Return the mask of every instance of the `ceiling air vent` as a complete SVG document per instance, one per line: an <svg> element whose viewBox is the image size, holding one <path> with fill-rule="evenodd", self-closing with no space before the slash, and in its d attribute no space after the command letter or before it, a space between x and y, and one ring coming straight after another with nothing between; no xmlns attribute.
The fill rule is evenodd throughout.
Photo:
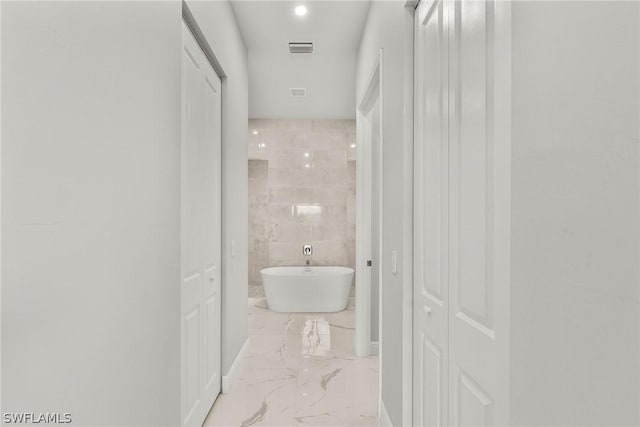
<svg viewBox="0 0 640 427"><path fill-rule="evenodd" d="M291 88L289 89L290 93L290 96L293 97L306 97L307 95L307 89L305 88Z"/></svg>
<svg viewBox="0 0 640 427"><path fill-rule="evenodd" d="M313 43L311 42L290 42L289 45L289 52L293 54L300 53L313 53Z"/></svg>

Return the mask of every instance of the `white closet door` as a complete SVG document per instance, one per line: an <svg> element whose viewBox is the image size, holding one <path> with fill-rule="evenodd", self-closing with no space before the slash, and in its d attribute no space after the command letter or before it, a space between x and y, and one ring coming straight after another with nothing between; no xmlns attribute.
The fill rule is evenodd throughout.
<svg viewBox="0 0 640 427"><path fill-rule="evenodd" d="M201 262L202 258L200 243L201 225L200 217L201 169L198 165L201 158L202 146L202 122L200 72L203 62L198 48L193 40L189 39L190 34L184 34L183 59L183 116L181 158L181 258L182 274L181 295L182 385L183 423L189 426L202 410L201 393L203 375L202 370L202 336L203 312L202 301L204 278Z"/></svg>
<svg viewBox="0 0 640 427"><path fill-rule="evenodd" d="M182 93L181 196L181 258L182 272L181 295L181 373L182 415L183 425L201 425L220 390L220 334L221 318L220 295L220 242L221 238L220 173L220 139L221 122L220 81L188 28L183 24L182 81Z"/></svg>
<svg viewBox="0 0 640 427"><path fill-rule="evenodd" d="M204 326L205 376L204 393L206 397L207 407L209 408L220 391L221 381L220 369L221 323L220 267L221 261L221 81L208 63L204 70L204 111L203 184L204 188L203 199L204 204L203 208L204 218L203 224L204 272L205 276L204 293L205 324Z"/></svg>
<svg viewBox="0 0 640 427"><path fill-rule="evenodd" d="M417 426L448 426L448 313L449 301L447 256L448 248L448 18L450 2L445 0L422 1L416 12L415 41L415 128L414 173L414 343L413 424Z"/></svg>
<svg viewBox="0 0 640 427"><path fill-rule="evenodd" d="M508 349L509 338L510 214L510 31L509 2L498 0L458 0L453 2L450 18L450 106L449 191L450 195L449 254L449 327L450 423L454 425L475 426L508 425L509 368Z"/></svg>

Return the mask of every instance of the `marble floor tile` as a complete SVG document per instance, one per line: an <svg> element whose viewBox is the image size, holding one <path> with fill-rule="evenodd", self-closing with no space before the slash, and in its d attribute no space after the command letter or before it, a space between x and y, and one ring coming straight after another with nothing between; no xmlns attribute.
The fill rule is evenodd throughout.
<svg viewBox="0 0 640 427"><path fill-rule="evenodd" d="M264 298L249 298L249 324L250 348L240 364L230 393L219 396L204 424L208 427L237 426L241 427L260 426L380 426L377 416L378 404L378 384L379 378L377 357L359 358L354 355L354 307L352 298L346 310L336 313L277 313L269 311Z"/></svg>
<svg viewBox="0 0 640 427"><path fill-rule="evenodd" d="M300 335L257 334L250 334L250 347L248 353L242 361L240 365L248 365L253 368L266 369L275 369L279 368L292 369L296 369L301 361L300 355L302 339Z"/></svg>
<svg viewBox="0 0 640 427"><path fill-rule="evenodd" d="M277 334L286 334L289 328L293 326L294 319L289 315L285 313L272 313L274 314L264 313L250 313L248 316L248 322L250 333L251 335L262 334L268 334L272 335Z"/></svg>
<svg viewBox="0 0 640 427"><path fill-rule="evenodd" d="M380 426L377 416L371 414L377 413L377 405L368 405L368 406L341 408L334 409L329 411L306 414L302 414L298 413L294 418L294 426L304 426L308 425L321 426Z"/></svg>
<svg viewBox="0 0 640 427"><path fill-rule="evenodd" d="M234 426L267 425L272 426L291 425L294 412L294 401L297 384L297 377L295 372L288 369L257 369L250 366L243 366L234 381L232 393L220 396L216 402L213 410L206 421L204 426Z"/></svg>
<svg viewBox="0 0 640 427"><path fill-rule="evenodd" d="M362 415L370 415L369 408L377 406L377 393L373 392L378 389L378 378L372 370L345 365L339 368L334 366L323 369L303 368L299 371L295 407L295 420L302 424L310 421L327 418L335 419L338 425L349 425Z"/></svg>

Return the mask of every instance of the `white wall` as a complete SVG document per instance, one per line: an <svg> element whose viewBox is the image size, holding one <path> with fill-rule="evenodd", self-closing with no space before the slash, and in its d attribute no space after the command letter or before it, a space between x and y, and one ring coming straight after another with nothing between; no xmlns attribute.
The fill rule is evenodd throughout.
<svg viewBox="0 0 640 427"><path fill-rule="evenodd" d="M222 374L227 374L235 358L248 336L247 294L248 274L248 149L247 141L248 111L248 95L247 50L229 2L217 0L194 0L187 3L227 76L223 81L222 92L222 116L223 218L223 250L222 351Z"/></svg>
<svg viewBox="0 0 640 427"><path fill-rule="evenodd" d="M513 45L512 224L511 391L511 425L640 425L639 278L639 128L640 60L639 6L638 2L529 2L513 2Z"/></svg>
<svg viewBox="0 0 640 427"><path fill-rule="evenodd" d="M180 2L2 2L2 412L70 411L76 425L178 425L179 419L180 370L179 263L180 21Z"/></svg>
<svg viewBox="0 0 640 427"><path fill-rule="evenodd" d="M117 2L2 2L2 411L71 411L75 425L179 425L180 400L179 181L181 98L181 1ZM246 294L247 290L247 52L228 1L190 2L192 11L228 76L223 85L223 252L223 336L222 371L225 375L247 336ZM236 256L230 256L233 241Z"/></svg>
<svg viewBox="0 0 640 427"><path fill-rule="evenodd" d="M397 275L393 275L390 268L391 250L398 252L397 264L404 267L404 248L409 235L404 236L407 206L402 189L405 183L404 168L412 166L406 163L405 154L408 132L405 126L407 120L411 120L412 109L406 107L412 103L405 91L407 66L410 70L413 63L404 46L408 43L406 28L408 23L410 29L412 20L406 20L410 10L404 8L404 2L399 0L372 1L358 53L356 87L356 101L360 103L381 47L383 51L382 73L383 125L383 189L382 290L382 312L383 324L380 332L381 354L382 399L394 425L403 425L403 399L411 399L411 395L403 395L403 288L405 271L400 267Z"/></svg>
<svg viewBox="0 0 640 427"><path fill-rule="evenodd" d="M315 53L311 56L303 55L299 56L270 52L251 51L249 55L251 100L249 113L251 118L294 119L355 119L355 82L356 64L355 55L353 51ZM304 99L289 97L289 88L308 88L307 95Z"/></svg>

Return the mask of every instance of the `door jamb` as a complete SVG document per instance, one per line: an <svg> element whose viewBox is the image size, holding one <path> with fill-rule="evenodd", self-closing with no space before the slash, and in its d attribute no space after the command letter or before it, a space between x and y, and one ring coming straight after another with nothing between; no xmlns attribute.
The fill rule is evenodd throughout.
<svg viewBox="0 0 640 427"><path fill-rule="evenodd" d="M380 154L383 144L383 105L382 82L383 71L382 64L383 51L381 48L368 80L367 88L357 108L357 140L356 213L356 315L355 344L356 354L361 357L371 356L371 274L369 269L366 265L367 260L371 260L371 234L376 233L381 244L382 241L383 194L382 187L382 156L380 155L378 165L379 175L376 180L380 196L377 208L379 215L379 230L371 230L371 222L370 211L371 207L372 179L371 160L364 162L372 157L371 134L371 122L369 116L375 103L379 101L379 138ZM382 299L379 298L378 310L379 314L379 355L382 351L382 339L380 334L382 322ZM382 265L380 265L378 276L380 296L382 287ZM378 260L381 260L381 254L378 254ZM368 226L363 227L366 221Z"/></svg>
<svg viewBox="0 0 640 427"><path fill-rule="evenodd" d="M227 76L221 64L207 40L190 9L184 0L182 0L182 18L185 24L204 53L207 60L211 65L216 73L220 78L222 83Z"/></svg>
<svg viewBox="0 0 640 427"><path fill-rule="evenodd" d="M414 242L414 154L415 134L414 130L415 110L414 101L415 91L415 12L421 0L408 0L405 5L404 52L405 67L404 72L404 107L405 111L404 120L404 162L403 185L403 244L402 313L403 336L402 387L403 396L402 403L402 425L413 425L413 345L413 299L414 289L413 270L415 261L413 248Z"/></svg>

